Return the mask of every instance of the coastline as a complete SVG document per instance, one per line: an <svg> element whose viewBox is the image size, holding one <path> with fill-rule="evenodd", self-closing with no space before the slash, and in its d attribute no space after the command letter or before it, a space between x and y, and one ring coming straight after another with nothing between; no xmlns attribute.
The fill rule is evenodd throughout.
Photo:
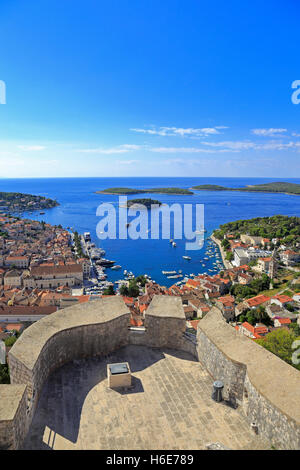
<svg viewBox="0 0 300 470"><path fill-rule="evenodd" d="M234 266L228 260L227 261L225 255L222 245L221 247L221 242L219 240L215 238L213 234L210 237L218 246L220 250L222 258L223 263L226 269L230 269Z"/></svg>
<svg viewBox="0 0 300 470"><path fill-rule="evenodd" d="M300 196L300 193L296 193L283 191L268 191L243 188L225 188L221 189L205 188L199 188L191 187L190 190L197 191L203 191L224 192L243 192L252 193L273 194L283 194L287 195Z"/></svg>
<svg viewBox="0 0 300 470"><path fill-rule="evenodd" d="M112 196L100 197L93 193L101 188L118 187L133 187L138 183L142 188L158 186L177 187L191 187L198 183L198 178L182 178L172 179L163 177L151 179L147 178L138 180L123 178L72 178L48 180L47 185L44 179L14 179L2 181L3 190L8 192L15 191L26 193L42 194L60 202L61 206L45 210L45 215L40 215L39 211L22 213L21 216L30 219L42 220L53 225L62 225L62 227L72 227L80 233L90 230L93 242L105 250L108 258L115 260L122 268L132 272L136 275L146 273L160 284L170 286L173 279L168 280L160 271L165 270L182 270L184 274L203 273L209 268L213 269L213 258L209 258L205 266L200 265L193 259L189 262L183 260L181 256L186 254L184 241L177 244L176 249L171 247L169 242L164 240L156 240L148 241L151 237L148 232L148 240L121 240L99 239L96 230L99 218L94 211L99 203L105 200L118 203L119 198ZM200 198L202 203L209 205L210 210L205 213L205 225L208 231L207 237L222 224L235 220L250 219L254 217L267 217L279 214L290 216L300 212L300 198L294 198L292 206L289 199L284 194L248 192L214 192L208 193L199 191L197 195L183 197L166 195L158 196L160 201L172 205L178 197L180 205L186 202L193 204ZM254 184L268 181L263 179L243 178L245 179L234 179L236 185ZM110 281L117 281L120 277L121 272L107 268L106 272ZM224 178L209 179L209 182L225 186L233 181ZM228 262L224 263L224 254L220 248L220 260L224 266L228 266ZM252 203L243 208L243 202L250 199ZM293 180L300 184L300 178ZM129 196L128 200L134 198ZM228 201L232 204L227 205Z"/></svg>

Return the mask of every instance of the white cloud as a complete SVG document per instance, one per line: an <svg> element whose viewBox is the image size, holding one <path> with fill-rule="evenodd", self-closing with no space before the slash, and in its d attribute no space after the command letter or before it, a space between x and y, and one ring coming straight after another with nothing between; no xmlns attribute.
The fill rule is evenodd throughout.
<svg viewBox="0 0 300 470"><path fill-rule="evenodd" d="M136 163L140 163L139 162L138 160L118 160L117 159L116 164L125 165L131 165Z"/></svg>
<svg viewBox="0 0 300 470"><path fill-rule="evenodd" d="M161 129L162 130L149 129L131 128L130 131L134 131L135 132L147 134L154 135L159 135L164 136L168 135L166 131Z"/></svg>
<svg viewBox="0 0 300 470"><path fill-rule="evenodd" d="M228 152L229 150L228 149L212 150L205 148L185 147L149 147L148 150L152 152L161 153L205 153L205 154L218 152L219 153Z"/></svg>
<svg viewBox="0 0 300 470"><path fill-rule="evenodd" d="M276 136L279 134L281 134L287 132L287 129L283 128L273 128L265 129L267 128L262 128L260 129L252 129L252 133L259 136Z"/></svg>
<svg viewBox="0 0 300 470"><path fill-rule="evenodd" d="M132 150L137 150L141 148L141 146L132 144L124 144L116 147L106 148L97 148L81 149L77 149L76 152L86 153L95 154L105 154L109 155L110 154L114 154L127 153Z"/></svg>
<svg viewBox="0 0 300 470"><path fill-rule="evenodd" d="M130 144L124 144L119 147L121 147L125 149L132 150L138 150L142 147L140 145Z"/></svg>
<svg viewBox="0 0 300 470"><path fill-rule="evenodd" d="M135 132L147 134L151 135L170 136L192 137L193 136L204 136L215 135L220 134L219 129L226 129L226 126L219 126L204 128L189 128L167 127L157 127L159 128L154 127L146 129L140 128L131 128L130 130Z"/></svg>
<svg viewBox="0 0 300 470"><path fill-rule="evenodd" d="M189 159L183 158L185 159L176 158L174 159L163 160L161 163L165 165L171 165L194 166L209 165L216 164L218 160L208 159L196 159L198 160Z"/></svg>
<svg viewBox="0 0 300 470"><path fill-rule="evenodd" d="M207 146L214 147L223 147L228 149L240 151L243 150L277 150L296 149L300 146L300 142L293 142L291 141L286 143L275 141L271 141L267 143L262 144L250 141L233 141L211 142L204 142L203 140L202 144Z"/></svg>
<svg viewBox="0 0 300 470"><path fill-rule="evenodd" d="M45 149L46 148L45 146L37 145L20 145L17 147L21 150L26 151L40 151Z"/></svg>
<svg viewBox="0 0 300 470"><path fill-rule="evenodd" d="M223 147L226 149L235 150L235 151L246 150L254 148L256 144L250 141L230 141L212 142L202 141L201 144L212 147L216 148Z"/></svg>

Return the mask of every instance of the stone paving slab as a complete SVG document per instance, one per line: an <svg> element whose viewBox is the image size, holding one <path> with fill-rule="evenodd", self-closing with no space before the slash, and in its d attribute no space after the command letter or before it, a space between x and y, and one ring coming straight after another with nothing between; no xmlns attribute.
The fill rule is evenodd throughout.
<svg viewBox="0 0 300 470"><path fill-rule="evenodd" d="M64 366L52 374L45 385L32 423L24 445L26 449L171 449L206 449L209 444L218 443L231 449L261 449L270 448L268 444L253 434L245 418L239 409L235 410L222 403L216 403L211 398L213 380L202 366L187 353L171 350L152 349L141 346L127 346L105 358L94 358L72 362ZM125 391L107 389L106 363L129 362L133 378L133 389Z"/></svg>

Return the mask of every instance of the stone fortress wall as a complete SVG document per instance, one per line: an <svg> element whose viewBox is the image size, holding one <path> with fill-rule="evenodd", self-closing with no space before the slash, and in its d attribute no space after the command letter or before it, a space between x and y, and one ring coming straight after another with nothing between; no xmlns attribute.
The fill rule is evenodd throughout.
<svg viewBox="0 0 300 470"><path fill-rule="evenodd" d="M224 398L236 403L242 408L250 423L255 422L259 432L277 448L292 449L300 449L300 375L298 371L247 338L240 336L230 325L226 324L217 309L213 309L198 325L197 338L193 339L185 333L185 317L180 297L155 296L145 314L145 328L129 328L129 311L121 298L116 296L66 308L40 320L24 331L9 353L11 385L0 385L0 448L20 449L29 427L44 384L50 374L65 363L81 358L95 356L104 356L128 344L144 345L153 348L170 348L187 351L204 365L213 378L224 381Z"/></svg>
<svg viewBox="0 0 300 470"><path fill-rule="evenodd" d="M260 433L266 437L275 448L284 449L300 449L300 372L258 344L242 335L224 321L217 309L213 309L200 323L197 333L197 355L199 360L213 377L222 380L224 384L224 395L242 407L250 423L255 423Z"/></svg>

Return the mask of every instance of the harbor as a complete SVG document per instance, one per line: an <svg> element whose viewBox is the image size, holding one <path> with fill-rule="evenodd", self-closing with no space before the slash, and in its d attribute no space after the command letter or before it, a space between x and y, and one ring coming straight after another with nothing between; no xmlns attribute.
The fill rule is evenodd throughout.
<svg viewBox="0 0 300 470"><path fill-rule="evenodd" d="M83 294L88 295L102 295L104 291L110 287L113 287L116 291L123 285L128 286L130 280L136 278L132 271L124 269L122 278L114 281L108 279L109 275L108 271L122 271L122 266L114 263L116 262L105 258L106 253L104 249L97 247L92 241L90 232L84 232L84 234L79 236L82 251L87 260L89 267L88 272L84 281ZM74 240L74 233L71 234L72 242L76 254L76 246ZM150 275L144 274L145 278L155 282Z"/></svg>
<svg viewBox="0 0 300 470"><path fill-rule="evenodd" d="M128 287L129 281L139 275L143 275L147 279L155 283L157 281L152 278L151 274L145 273L135 273L129 269L124 268L114 260L108 259L104 249L96 246L92 240L90 232L85 232L79 236L83 254L87 258L89 265L89 274L84 283L84 293L88 295L100 295L111 286L118 293L119 288L123 285ZM171 238L169 245L174 251L174 268L161 269L162 279L158 280L158 284L169 286L173 285L182 286L190 279L202 274L213 276L219 273L224 267L221 253L218 245L212 237L206 237L203 248L198 251L192 251L191 255L180 255L176 250L177 243ZM180 262L181 258L183 265L180 269L176 267ZM74 241L74 235L72 234L73 243ZM194 272L190 272L192 267Z"/></svg>
<svg viewBox="0 0 300 470"><path fill-rule="evenodd" d="M188 204L203 203L205 207L205 238L203 247L195 251L185 250L186 239L176 239L172 231L166 239L152 239L152 232L149 231L148 239L123 239L119 237L119 230L117 221L116 239L98 239L96 228L100 218L96 214L96 210L99 204L108 202L114 204L117 212L118 206L118 195L95 194L95 191L110 187L137 186L137 180L126 178L80 178L76 179L64 178L63 180L41 179L3 181L3 188L7 191L15 191L16 186L23 193L43 194L60 202L59 206L46 210L42 216L39 210L32 213L26 212L23 216L55 225L60 225L67 228L71 233L72 229L79 233L90 232L92 242L106 252L103 257L116 262L122 269L112 269L108 267L104 270L107 282L114 282L123 279L123 270L131 271L135 275L147 273L160 285L170 286L175 282L182 281L186 275L202 273L213 274L208 269L214 269L213 261L217 261L206 254L210 235L222 224L232 221L259 216L264 217L274 213L289 215L299 212L300 200L298 196L280 194L252 193L233 191L215 192L199 191L193 195L174 196L167 194L160 195L159 199L165 204ZM144 188L149 187L177 187L188 188L207 181L203 178L150 178L146 177L139 180L139 185ZM210 183L228 187L259 183L260 179L248 178L231 180L224 178L211 178ZM176 279L168 279L161 271L174 271L178 274L181 269L184 277ZM177 244L174 248L170 242L170 238ZM182 259L182 256L190 256L191 260ZM251 202L245 205L246 200Z"/></svg>

